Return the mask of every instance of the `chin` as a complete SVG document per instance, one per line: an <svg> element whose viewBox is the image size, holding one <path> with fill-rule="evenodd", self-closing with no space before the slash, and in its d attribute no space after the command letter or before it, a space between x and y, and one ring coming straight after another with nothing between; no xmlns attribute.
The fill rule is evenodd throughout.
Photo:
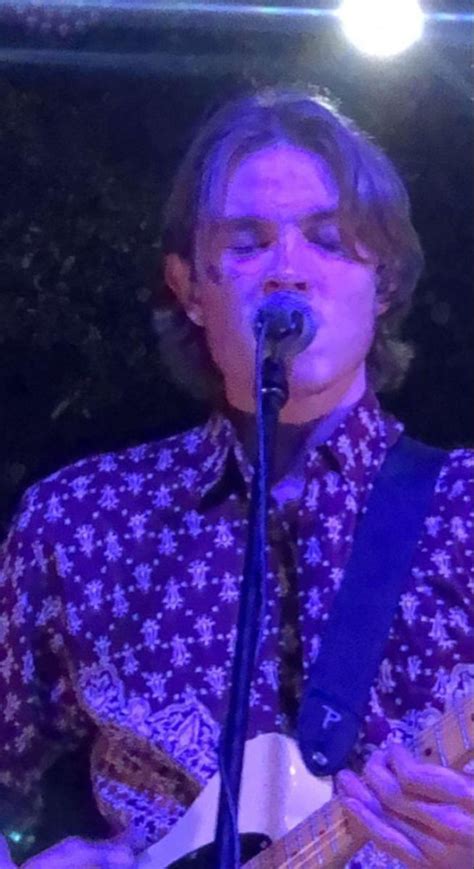
<svg viewBox="0 0 474 869"><path fill-rule="evenodd" d="M321 393L331 385L334 377L334 372L330 371L328 366L321 365L316 365L309 360L295 360L288 371L288 378L290 393L294 397Z"/></svg>
<svg viewBox="0 0 474 869"><path fill-rule="evenodd" d="M309 398L312 396L318 396L325 393L330 388L332 384L329 382L316 381L312 380L312 381L303 382L299 381L296 383L290 383L289 388L289 398L292 400L300 400Z"/></svg>

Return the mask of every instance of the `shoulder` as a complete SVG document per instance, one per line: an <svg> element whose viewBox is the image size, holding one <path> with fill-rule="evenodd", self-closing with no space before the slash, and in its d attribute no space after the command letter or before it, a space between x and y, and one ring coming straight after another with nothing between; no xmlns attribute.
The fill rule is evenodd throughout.
<svg viewBox="0 0 474 869"><path fill-rule="evenodd" d="M471 537L474 518L474 451L470 449L455 449L445 452L438 475L434 491L429 514L425 521L428 534L435 538L439 529L444 528L444 535L450 537L453 543L457 539L464 543Z"/></svg>
<svg viewBox="0 0 474 869"><path fill-rule="evenodd" d="M474 449L463 448L446 451L436 486L435 493L439 500L445 502L446 506L457 507L464 505L464 509L473 509L474 505Z"/></svg>
<svg viewBox="0 0 474 869"><path fill-rule="evenodd" d="M24 494L10 532L22 533L34 527L41 530L60 525L65 521L75 524L98 517L101 512L109 513L119 508L121 503L136 497L138 503L141 494L160 486L171 485L187 466L205 437L207 423L194 428L159 439L109 452L93 454L63 467L29 487Z"/></svg>
<svg viewBox="0 0 474 869"><path fill-rule="evenodd" d="M461 581L463 595L466 591L465 582L472 583L472 576L474 569L473 527L474 523L474 451L469 449L454 449L446 453L436 484L430 508L425 518L424 529L423 550L428 561L429 573L438 577L449 584Z"/></svg>

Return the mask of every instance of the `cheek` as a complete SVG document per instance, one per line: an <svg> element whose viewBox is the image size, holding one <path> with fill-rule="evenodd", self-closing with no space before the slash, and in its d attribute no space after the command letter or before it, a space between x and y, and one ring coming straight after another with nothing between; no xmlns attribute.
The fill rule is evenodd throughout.
<svg viewBox="0 0 474 869"><path fill-rule="evenodd" d="M365 268L354 266L345 270L334 283L334 293L332 297L334 308L340 315L348 326L352 325L355 330L365 331L372 328L376 312L376 294L375 285L372 273Z"/></svg>
<svg viewBox="0 0 474 869"><path fill-rule="evenodd" d="M322 318L322 323L319 346L321 351L330 355L336 355L342 359L366 354L372 343L375 324L375 295L372 283L365 282L357 284L351 284L347 282L339 286L339 293L335 292L329 294L322 300L320 309Z"/></svg>
<svg viewBox="0 0 474 869"><path fill-rule="evenodd" d="M267 271L258 259L237 264L229 258L223 257L219 271L219 285L221 290L233 304L237 304L243 307L251 305L255 306L256 301L263 292L263 285Z"/></svg>
<svg viewBox="0 0 474 869"><path fill-rule="evenodd" d="M224 261L219 268L212 266L208 276L208 281L202 297L205 322L209 328L214 332L218 329L232 330L234 341L238 336L236 332L246 332L251 329L252 315L256 308L256 301L258 292L255 275L249 275L239 267Z"/></svg>
<svg viewBox="0 0 474 869"><path fill-rule="evenodd" d="M353 326L355 330L365 331L372 328L374 322L376 309L375 306L375 297L370 286L363 286L345 294L342 305L346 321Z"/></svg>
<svg viewBox="0 0 474 869"><path fill-rule="evenodd" d="M235 285L230 286L222 284L218 286L209 287L203 299L203 305L204 327L207 338L207 342L215 361L220 367L228 368L230 361L238 359L244 361L253 347L252 308L242 302L241 295L235 291Z"/></svg>

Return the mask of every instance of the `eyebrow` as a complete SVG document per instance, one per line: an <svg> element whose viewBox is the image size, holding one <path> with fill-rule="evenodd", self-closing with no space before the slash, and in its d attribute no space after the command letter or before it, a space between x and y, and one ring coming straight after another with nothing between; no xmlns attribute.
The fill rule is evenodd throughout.
<svg viewBox="0 0 474 869"><path fill-rule="evenodd" d="M259 215L241 215L243 216L228 217L224 216L216 219L215 224L222 228L238 230L252 229L258 226L265 226L274 221ZM334 218L338 213L338 208L331 208L327 209L319 209L303 215L300 219L299 223L306 223L314 221L321 221L330 218Z"/></svg>

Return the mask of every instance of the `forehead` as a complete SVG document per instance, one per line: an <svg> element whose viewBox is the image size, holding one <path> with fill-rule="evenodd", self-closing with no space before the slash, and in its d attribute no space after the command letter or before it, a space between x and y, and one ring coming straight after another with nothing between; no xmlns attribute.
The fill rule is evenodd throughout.
<svg viewBox="0 0 474 869"><path fill-rule="evenodd" d="M299 147L285 144L279 144L264 148L251 154L242 160L230 174L227 184L224 199L224 215L230 217L248 214L261 217L276 217L289 214L311 212L316 210L336 207L338 202L337 186L327 163L319 156Z"/></svg>

